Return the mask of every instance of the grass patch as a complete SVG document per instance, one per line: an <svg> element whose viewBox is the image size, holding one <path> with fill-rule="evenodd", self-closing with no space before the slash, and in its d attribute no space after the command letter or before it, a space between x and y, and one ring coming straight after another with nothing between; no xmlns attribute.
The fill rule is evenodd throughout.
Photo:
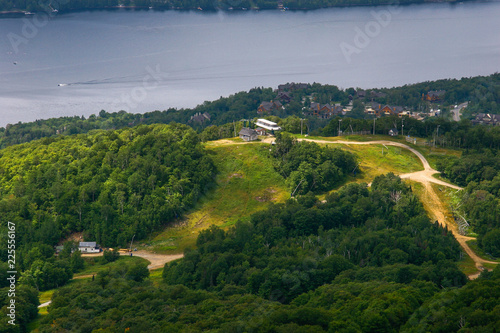
<svg viewBox="0 0 500 333"><path fill-rule="evenodd" d="M408 150L400 147L379 145L349 145L339 143L336 147L347 150L357 155L358 159L361 163L359 167L362 173L357 175L347 181L364 182L371 183L374 177L391 172L398 174L410 173L423 170L423 166L417 156ZM334 144L338 141L353 141L364 142L377 140L378 141L382 140L395 142L406 143L404 140L394 138L389 136L381 135L357 135L337 137L317 137L311 136L307 137L298 135L294 135L295 137L316 140L328 141Z"/></svg>
<svg viewBox="0 0 500 333"><path fill-rule="evenodd" d="M431 167L437 170L437 162L444 157L448 156L452 156L461 157L463 151L456 149L438 148L412 145L412 147L419 151L428 161Z"/></svg>
<svg viewBox="0 0 500 333"><path fill-rule="evenodd" d="M419 197L421 197L425 190L424 186L422 183L407 179L404 179L404 182L410 185L411 187L412 192Z"/></svg>
<svg viewBox="0 0 500 333"><path fill-rule="evenodd" d="M40 304L42 304L51 300L53 296L54 292L59 288L55 288L55 289L46 290L46 291L39 292L38 296ZM74 286L86 282L82 279L73 279L67 282L64 286L60 287L60 288L68 286ZM45 314L46 312L47 307L43 307L45 308L40 308L40 310L45 309Z"/></svg>
<svg viewBox="0 0 500 333"><path fill-rule="evenodd" d="M475 263L464 251L463 256L463 257L459 262L458 260L457 265L462 272L466 275L468 276L473 274L477 274L478 270L475 265Z"/></svg>
<svg viewBox="0 0 500 333"><path fill-rule="evenodd" d="M37 317L31 322L27 325L27 332L38 332L38 329L40 325L41 320L48 314L47 309L48 308L40 308Z"/></svg>
<svg viewBox="0 0 500 333"><path fill-rule="evenodd" d="M41 292L40 292L38 296L40 304L42 304L51 300L53 294L56 289L53 289Z"/></svg>
<svg viewBox="0 0 500 333"><path fill-rule="evenodd" d="M104 270L109 269L113 269L125 265L130 265L133 263L141 263L149 264L149 261L143 258L135 256L129 257L131 256L120 256L116 261L109 263L104 263L100 262L102 257L82 257L85 261L85 265L84 269L74 274L74 279L83 276L90 275L94 275Z"/></svg>
<svg viewBox="0 0 500 333"><path fill-rule="evenodd" d="M500 262L499 258L496 258L489 254L485 253L483 249L481 249L478 245L477 240L469 240L466 242L469 246L476 254L477 255L483 259L487 260L492 261ZM497 265L491 264L494 267Z"/></svg>
<svg viewBox="0 0 500 333"><path fill-rule="evenodd" d="M484 267L488 270L492 270L496 268L498 266L497 264L483 263L483 267Z"/></svg>
<svg viewBox="0 0 500 333"><path fill-rule="evenodd" d="M353 180L357 182L362 182L371 183L376 176L391 172L395 174L401 174L414 172L423 170L423 166L417 156L409 151L409 150L394 146L372 145L350 145L338 144L337 147L351 152L357 155L358 159L361 163L359 166L361 173L357 173L355 178Z"/></svg>
<svg viewBox="0 0 500 333"><path fill-rule="evenodd" d="M41 321L48 313L48 306L38 309L38 314L36 318L31 322L27 326L27 332L36 332L39 326ZM52 289L45 291L39 292L38 297L40 305L51 300L55 291L58 290L57 289ZM79 284L86 282L83 279L71 280L65 285L62 287L70 286Z"/></svg>
<svg viewBox="0 0 500 333"><path fill-rule="evenodd" d="M151 270L150 273L149 278L155 286L158 286L163 280L162 276L163 270L163 268L157 268L159 269Z"/></svg>
<svg viewBox="0 0 500 333"><path fill-rule="evenodd" d="M211 154L219 172L215 182L217 186L201 199L194 209L186 215L184 219L175 226L167 228L162 232L142 242L148 250L163 253L182 253L186 247L194 247L198 233L212 225L227 227L239 220L246 220L254 213L267 207L270 202L284 202L290 195L285 185L285 180L274 169L272 165L272 158L269 154L269 145L260 143L240 144L227 144L227 140L232 140L236 143L238 139L224 139L222 145L215 141L206 145Z"/></svg>
<svg viewBox="0 0 500 333"><path fill-rule="evenodd" d="M444 177L439 173L435 173L437 174L433 174L432 177L438 180L439 180L450 183L451 184L453 184L453 182L448 179Z"/></svg>

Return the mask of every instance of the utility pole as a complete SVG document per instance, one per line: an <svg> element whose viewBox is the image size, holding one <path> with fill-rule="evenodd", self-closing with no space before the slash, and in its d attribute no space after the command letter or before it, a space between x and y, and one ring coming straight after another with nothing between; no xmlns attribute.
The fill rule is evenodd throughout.
<svg viewBox="0 0 500 333"><path fill-rule="evenodd" d="M439 129L440 125L437 125L437 134L436 135L438 140L439 134Z"/></svg>
<svg viewBox="0 0 500 333"><path fill-rule="evenodd" d="M133 240L135 236L135 234L134 234L131 241L130 245L130 249L129 252L132 252L132 248Z"/></svg>
<svg viewBox="0 0 500 333"><path fill-rule="evenodd" d="M436 146L436 137L438 137L439 129L440 125L437 125L437 131L435 136L434 137L434 149Z"/></svg>
<svg viewBox="0 0 500 333"><path fill-rule="evenodd" d="M343 119L339 119L339 126L338 135L339 137L341 133L340 130L340 124L342 120Z"/></svg>
<svg viewBox="0 0 500 333"><path fill-rule="evenodd" d="M233 121L234 133L234 137L236 137L236 129L234 119Z"/></svg>
<svg viewBox="0 0 500 333"><path fill-rule="evenodd" d="M301 136L303 133L303 129L302 131L303 125L303 120L301 117L300 121L301 119Z"/></svg>
<svg viewBox="0 0 500 333"><path fill-rule="evenodd" d="M301 184L304 180L305 179L302 179L294 190L291 194L291 199Z"/></svg>
<svg viewBox="0 0 500 333"><path fill-rule="evenodd" d="M374 118L373 129L373 135L375 135L375 125L376 117Z"/></svg>
<svg viewBox="0 0 500 333"><path fill-rule="evenodd" d="M402 116L402 135L404 138L404 119Z"/></svg>

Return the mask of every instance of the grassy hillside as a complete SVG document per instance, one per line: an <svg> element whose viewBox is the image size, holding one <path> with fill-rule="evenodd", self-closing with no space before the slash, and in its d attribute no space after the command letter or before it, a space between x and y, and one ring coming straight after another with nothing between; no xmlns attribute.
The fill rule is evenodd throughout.
<svg viewBox="0 0 500 333"><path fill-rule="evenodd" d="M168 228L143 243L148 245L144 248L158 252L173 253L181 252L188 246L193 246L200 231L206 229L211 225L226 226L232 225L239 220L248 220L250 215L267 207L270 202L283 202L290 196L285 186L285 180L274 170L269 152L269 145L256 143L242 144L237 140L222 140L205 144L219 172L216 181L217 186L200 200L196 207L189 213L176 226Z"/></svg>
<svg viewBox="0 0 500 333"><path fill-rule="evenodd" d="M205 145L219 172L216 181L217 186L199 201L196 207L174 226L166 228L163 232L156 234L142 243L142 248L164 253L179 253L189 246L194 246L198 233L211 225L224 226L229 226L240 220L248 220L249 216L255 212L266 208L269 202L283 202L289 197L290 192L285 185L285 180L274 170L269 152L270 144L262 142L245 143L238 139L227 139L205 143ZM363 182L371 183L376 176L391 172L399 174L423 170L422 165L416 156L407 150L396 147L376 145L357 146L353 145L335 144L340 148L345 149L357 155L361 163L359 167L362 172L358 172L350 177L348 181ZM316 139L330 139L320 137ZM382 156L382 147L384 151Z"/></svg>

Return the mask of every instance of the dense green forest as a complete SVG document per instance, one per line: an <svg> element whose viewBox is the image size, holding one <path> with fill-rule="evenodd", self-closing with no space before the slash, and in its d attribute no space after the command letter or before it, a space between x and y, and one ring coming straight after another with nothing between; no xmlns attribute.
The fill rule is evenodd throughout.
<svg viewBox="0 0 500 333"><path fill-rule="evenodd" d="M500 295L500 269L484 273L475 281L469 282L454 264L462 252L450 232L429 221L422 206L409 188L396 176L389 174L375 179L370 190L365 184L349 184L320 202L312 195L301 196L253 215L250 222L239 222L227 231L214 227L200 233L196 249L186 250L184 259L166 265L163 272L164 281L155 286L144 274L130 274L126 268L100 272L96 279L73 287L63 287L56 291L47 316L41 320L39 332L81 331L130 332L402 332L438 331L442 332L473 331L493 332L498 325L498 299Z"/></svg>
<svg viewBox="0 0 500 333"><path fill-rule="evenodd" d="M13 318L6 316L11 312L6 308L9 304L11 297L9 297L9 288L0 288L0 314L3 318L0 322L0 332L10 333L27 332L27 325L37 316L38 312L37 306L39 305L38 296L38 291L34 288L24 285L18 285L16 289L15 320L16 325L12 325L7 322ZM2 274L3 272L3 266L2 268Z"/></svg>
<svg viewBox="0 0 500 333"><path fill-rule="evenodd" d="M182 285L161 284L158 288L148 281L138 282L121 277L119 273L111 272L100 278L100 282L89 282L74 288L62 288L56 292L50 313L40 326L40 332L80 331L87 332L100 329L105 332L254 332L395 332L494 332L500 323L498 319L498 299L500 295L500 270L487 274L459 289L439 289L433 283L415 280L406 284L362 277L364 269L345 271L361 273L359 277L345 278L339 276L331 282L298 297L288 305L248 293L240 288L226 288L219 291L196 290Z"/></svg>
<svg viewBox="0 0 500 333"><path fill-rule="evenodd" d="M17 10L40 11L45 11L55 9L62 11L93 9L115 8L120 5L128 7L146 8L151 7L158 9L181 9L185 10L196 9L200 9L211 11L232 9L237 10L258 8L261 9L278 9L278 3L282 3L283 7L300 10L342 6L377 5L389 5L419 3L430 2L422 0L400 0L396 1L388 0L287 0L280 1L274 0L168 0L93 0L89 1L73 0L59 0L49 2L51 7L47 7L47 3L34 0L0 0L0 11L13 11Z"/></svg>
<svg viewBox="0 0 500 333"><path fill-rule="evenodd" d="M468 221L473 231L478 234L477 242L480 248L493 257L500 258L500 150L481 149L468 151L460 158L449 157L439 161L438 167L445 177L460 185L465 186L463 193L458 194L457 213Z"/></svg>
<svg viewBox="0 0 500 333"><path fill-rule="evenodd" d="M213 183L216 170L210 157L200 144L198 136L192 129L183 124L141 126L113 131L92 131L87 134L43 139L25 144L9 147L0 151L0 214L3 220L16 223L17 248L38 242L54 246L69 233L83 231L86 239L96 241L103 246L123 245L134 236L142 238L179 217L186 208L192 207L197 200ZM6 260L7 238L1 237L0 259ZM6 235L6 225L2 225L2 233Z"/></svg>

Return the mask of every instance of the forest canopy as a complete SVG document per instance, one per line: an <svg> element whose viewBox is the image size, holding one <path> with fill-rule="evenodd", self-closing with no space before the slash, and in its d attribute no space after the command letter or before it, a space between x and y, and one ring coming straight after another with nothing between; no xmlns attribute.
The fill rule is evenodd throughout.
<svg viewBox="0 0 500 333"><path fill-rule="evenodd" d="M499 289L492 280L480 279L470 288L455 289L466 284L466 277L453 262L459 258L460 247L449 231L436 224L430 223L421 204L415 197L410 188L393 174L375 178L370 191L365 184L349 184L320 202L312 195L300 196L283 204L276 204L252 216L250 222L240 222L226 231L216 226L201 232L197 240L197 249L186 250L184 259L165 265L162 282L157 285L147 280L133 280L117 270L99 273L95 280L80 284L74 288L64 287L55 292L48 316L41 321L40 332L57 332L63 330L153 332L333 332L341 331L370 332L392 332L409 330L415 325L453 327L459 319L457 309L440 300L445 295L464 294L493 300ZM470 306L483 305L468 299L456 303L466 310L465 327L491 327L493 320L488 323L478 323ZM436 303L442 305L453 316L454 322L448 324L428 315L426 309ZM493 303L486 301L482 315L493 317L494 313ZM496 279L496 275L488 275L488 279ZM411 318L413 326L405 326ZM491 291L481 286L491 286Z"/></svg>
<svg viewBox="0 0 500 333"><path fill-rule="evenodd" d="M84 232L85 239L95 241L104 246L124 245L135 234L139 239L180 217L185 209L192 206L213 183L216 170L210 157L200 143L198 136L189 126L174 124L142 126L113 131L92 131L88 134L50 138L10 147L0 151L0 213L3 219L16 223L18 247L39 241L49 245L55 245L64 237L73 232ZM2 260L6 259L6 238L2 237Z"/></svg>

